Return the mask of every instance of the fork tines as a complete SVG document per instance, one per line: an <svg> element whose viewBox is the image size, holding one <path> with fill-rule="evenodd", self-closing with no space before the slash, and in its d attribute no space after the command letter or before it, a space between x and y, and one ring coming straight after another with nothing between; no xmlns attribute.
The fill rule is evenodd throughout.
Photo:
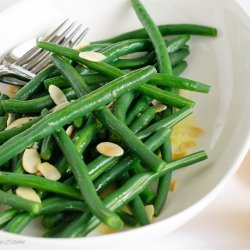
<svg viewBox="0 0 250 250"><path fill-rule="evenodd" d="M69 22L69 19L67 19L62 23L54 30L47 36L42 40L52 42L65 46L72 47L79 43L83 38L86 34L89 28L83 29L81 24L77 26L75 22ZM26 53L19 59L15 62L13 66L24 69L25 71L29 71L35 74L37 73L50 64L50 53L44 50L37 47L34 47Z"/></svg>

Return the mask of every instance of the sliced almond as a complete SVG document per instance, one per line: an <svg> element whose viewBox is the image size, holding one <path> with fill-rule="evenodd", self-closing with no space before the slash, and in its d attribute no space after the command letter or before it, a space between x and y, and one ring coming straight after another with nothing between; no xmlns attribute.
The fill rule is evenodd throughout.
<svg viewBox="0 0 250 250"><path fill-rule="evenodd" d="M51 163L45 162L44 163L40 163L38 166L38 170L45 178L56 181L57 179L58 181L61 177L61 174L60 173L57 169L57 168L50 164Z"/></svg>
<svg viewBox="0 0 250 250"><path fill-rule="evenodd" d="M170 192L174 192L175 188L176 188L177 182L176 180L172 179L170 182L169 190Z"/></svg>
<svg viewBox="0 0 250 250"><path fill-rule="evenodd" d="M31 188L25 187L24 187L21 186L16 189L16 195L25 199L28 200L36 202L41 203L41 200L37 193Z"/></svg>
<svg viewBox="0 0 250 250"><path fill-rule="evenodd" d="M79 54L79 57L90 61L97 62L98 62L102 61L107 58L106 56L101 53L92 51L88 51L84 52L80 52Z"/></svg>
<svg viewBox="0 0 250 250"><path fill-rule="evenodd" d="M162 112L163 111L167 109L167 106L163 104L160 103L154 106L154 108L156 113Z"/></svg>
<svg viewBox="0 0 250 250"><path fill-rule="evenodd" d="M124 151L120 146L114 143L108 142L101 142L103 143L99 143L96 148L99 153L104 155L107 156L116 157L114 156L119 156L123 155Z"/></svg>
<svg viewBox="0 0 250 250"><path fill-rule="evenodd" d="M106 234L110 234L116 232L117 230L113 228L111 228L106 225L102 223L97 227L95 228L96 232Z"/></svg>
<svg viewBox="0 0 250 250"><path fill-rule="evenodd" d="M10 88L7 89L8 96L11 98L17 93L20 88L20 87L12 85L8 87Z"/></svg>
<svg viewBox="0 0 250 250"><path fill-rule="evenodd" d="M54 107L53 112L55 112L59 110L64 108L70 104L69 102L65 102L63 103L62 103Z"/></svg>
<svg viewBox="0 0 250 250"><path fill-rule="evenodd" d="M36 173L38 170L38 166L41 162L41 159L36 149L32 148L30 148L25 150L22 159L22 164L25 171L29 173Z"/></svg>
<svg viewBox="0 0 250 250"><path fill-rule="evenodd" d="M153 99L151 103L152 103L153 106L155 106L161 103L157 100L155 99Z"/></svg>
<svg viewBox="0 0 250 250"><path fill-rule="evenodd" d="M10 129L21 125L28 122L34 118L32 117L22 117L24 118L20 118L12 122L7 126L5 130L9 130Z"/></svg>
<svg viewBox="0 0 250 250"><path fill-rule="evenodd" d="M50 95L50 96L56 105L62 104L63 103L68 102L66 98L66 97L61 89L54 85L50 85L48 89L48 91Z"/></svg>
<svg viewBox="0 0 250 250"><path fill-rule="evenodd" d="M81 50L81 49L85 48L91 44L88 42L84 42L86 43L81 43L74 46L73 45L73 49L77 50Z"/></svg>
<svg viewBox="0 0 250 250"><path fill-rule="evenodd" d="M69 126L68 126L66 130L66 134L70 137L71 137L74 131L74 127L75 126L71 125Z"/></svg>
<svg viewBox="0 0 250 250"><path fill-rule="evenodd" d="M145 209L147 213L149 220L150 221L154 220L153 219L154 213L154 206L152 205L148 205L144 207L146 208Z"/></svg>

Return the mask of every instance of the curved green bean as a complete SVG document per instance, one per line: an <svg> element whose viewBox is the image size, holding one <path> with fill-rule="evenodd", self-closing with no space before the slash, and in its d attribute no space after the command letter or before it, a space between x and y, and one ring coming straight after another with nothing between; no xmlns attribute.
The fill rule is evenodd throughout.
<svg viewBox="0 0 250 250"><path fill-rule="evenodd" d="M144 7L139 0L131 0L132 5L137 15L137 16L143 25L146 32L147 32L150 39L154 47L156 54L159 70L160 72L172 75L172 70L171 63L167 49L165 42L158 28L155 24L151 17L149 15Z"/></svg>

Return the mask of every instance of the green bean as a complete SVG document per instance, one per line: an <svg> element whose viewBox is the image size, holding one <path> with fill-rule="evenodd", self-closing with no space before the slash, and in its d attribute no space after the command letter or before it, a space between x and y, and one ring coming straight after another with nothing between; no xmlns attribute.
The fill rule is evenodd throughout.
<svg viewBox="0 0 250 250"><path fill-rule="evenodd" d="M153 51L141 57L140 57L132 59L117 59L109 64L120 69L137 68L144 67L144 66L149 64L152 65L155 61L155 52ZM170 54L170 60L173 67L175 66L189 54L189 51L186 49L181 49L177 51Z"/></svg>
<svg viewBox="0 0 250 250"><path fill-rule="evenodd" d="M148 171L142 174L136 175L131 178L123 185L120 188L113 192L103 200L104 204L113 211L119 209L132 200L136 195L140 194L143 189L151 183L167 173L175 170L181 168L185 167L203 160L207 159L207 155L203 150L198 152L194 153L166 164L164 168L158 173ZM87 212L70 224L60 235L62 237L77 237L86 235L97 226L100 222L96 217L91 215L91 213Z"/></svg>
<svg viewBox="0 0 250 250"><path fill-rule="evenodd" d="M120 216L124 223L125 224L131 227L135 227L138 223L138 222L135 217L121 210L119 210L118 209L117 214Z"/></svg>
<svg viewBox="0 0 250 250"><path fill-rule="evenodd" d="M125 123L128 125L134 120L137 115L145 110L148 106L152 99L150 97L146 96L142 95L139 100L134 104L136 105L132 105L132 109L128 112Z"/></svg>
<svg viewBox="0 0 250 250"><path fill-rule="evenodd" d="M170 183L172 175L172 171L161 177L158 182L157 191L154 204L154 216L159 216L159 215L162 210L167 199ZM171 162L172 158L172 150L170 138L167 138L166 142L162 144L161 149L162 160L163 159L167 162Z"/></svg>
<svg viewBox="0 0 250 250"><path fill-rule="evenodd" d="M151 79L148 83L152 85L171 87L181 89L185 89L187 90L200 92L204 93L208 93L210 89L210 86L206 84L188 79L174 76L166 75L168 74L163 74L159 73L151 78Z"/></svg>
<svg viewBox="0 0 250 250"><path fill-rule="evenodd" d="M6 116L1 116L0 119L0 132L5 130L5 129L7 126L7 116L5 115Z"/></svg>
<svg viewBox="0 0 250 250"><path fill-rule="evenodd" d="M165 25L159 25L158 27L160 31L163 36L170 35L175 35L188 34L193 35L210 36L215 37L217 36L217 32L216 28L207 26L192 24L169 24ZM148 35L145 29L143 28L144 29L140 29L121 34L115 37L98 41L94 42L97 43L114 43L130 39L139 39L148 38Z"/></svg>
<svg viewBox="0 0 250 250"><path fill-rule="evenodd" d="M135 197L134 197L129 204L130 207L134 216L140 225L142 226L150 224L150 222L146 211L143 203L139 195ZM121 181L124 183L130 179L131 178L128 172L124 174Z"/></svg>
<svg viewBox="0 0 250 250"><path fill-rule="evenodd" d="M4 211L0 212L0 226L4 225L4 224L12 219L18 212L16 209L10 208L12 209L8 209Z"/></svg>
<svg viewBox="0 0 250 250"><path fill-rule="evenodd" d="M10 98L5 94L0 93L0 101L4 100L8 100ZM1 117L5 116L5 112L6 113L3 108L1 104L0 105L0 117Z"/></svg>
<svg viewBox="0 0 250 250"><path fill-rule="evenodd" d="M116 214L111 212L103 206L102 202L96 192L93 184L90 179L86 165L83 161L81 156L75 148L73 143L66 133L62 128L59 132L55 133L54 136L65 157L70 165L79 187L82 195L90 211L94 214L102 221L107 225L113 228L122 228L123 224L120 218Z"/></svg>
<svg viewBox="0 0 250 250"><path fill-rule="evenodd" d="M89 87L93 89L93 87L97 87L104 83L105 83L110 80L109 79L97 73L90 73L92 74L85 75L81 75L84 80ZM60 88L65 88L70 86L70 84L67 79L66 79L62 76L55 76L57 77L50 78L44 81L44 85L46 89L52 84L57 86Z"/></svg>
<svg viewBox="0 0 250 250"><path fill-rule="evenodd" d="M128 59L118 59L110 63L111 66L121 69L136 69L144 66L150 64L152 65L152 61L153 63L155 59L155 54L156 53L152 52L138 58Z"/></svg>
<svg viewBox="0 0 250 250"><path fill-rule="evenodd" d="M10 221L9 222L4 229L4 231L18 234L19 233L36 217L35 214L22 212L23 213L21 213L17 215Z"/></svg>
<svg viewBox="0 0 250 250"><path fill-rule="evenodd" d="M141 87L138 87L137 90L139 92L142 94L149 96L152 98L157 100L167 105L169 105L173 107L180 108L178 109L185 107L193 107L194 105L194 101L190 100L179 95L171 92L169 91L163 90L155 86L149 85L150 84L145 84Z"/></svg>
<svg viewBox="0 0 250 250"><path fill-rule="evenodd" d="M49 94L46 96L35 99L25 101L21 101L13 99L2 101L1 100L1 104L6 112L21 113L27 113L25 114L32 113L40 113L42 109L47 108L51 108L55 105ZM73 90L69 88L63 91L68 100L71 100L76 98L76 96Z"/></svg>
<svg viewBox="0 0 250 250"><path fill-rule="evenodd" d="M137 196L133 198L129 204L130 205L134 216L137 220L141 226L147 225L151 223L150 222L146 211L143 203L140 197L141 196Z"/></svg>
<svg viewBox="0 0 250 250"><path fill-rule="evenodd" d="M43 217L41 222L44 227L48 229L52 229L53 228L65 219L65 213L63 212L59 212L54 213L51 213L47 214Z"/></svg>
<svg viewBox="0 0 250 250"><path fill-rule="evenodd" d="M151 167L156 171L165 163L157 157L153 152L149 151L145 145L139 140L137 138L128 127L118 120L107 107L103 107L98 110L94 112L95 116L115 135L122 139L123 143L136 155L143 161L146 166ZM73 88L78 96L82 96L87 92L89 92L89 90L84 82L80 76L72 66L58 56L53 56L52 59L53 62L56 66L69 80Z"/></svg>
<svg viewBox="0 0 250 250"><path fill-rule="evenodd" d="M23 212L14 217L7 225L4 230L8 232L16 233L20 233L33 219L39 216L46 214L68 210L79 211L85 211L86 209L85 203L81 201L70 200L62 198L56 197L54 198L49 198L43 201L42 204L42 208L39 213L35 214L31 214L29 213Z"/></svg>
<svg viewBox="0 0 250 250"><path fill-rule="evenodd" d="M144 40L137 40L131 39L133 40L128 40L119 42L115 44L113 44L106 48L102 50L101 49L101 53L108 57L105 60L104 58L104 62L108 63L122 56L136 52L143 51L147 51L148 48L151 47L151 42L148 40L142 39Z"/></svg>
<svg viewBox="0 0 250 250"><path fill-rule="evenodd" d="M43 85L42 84L45 79L52 73L55 71L55 67L53 66L49 66L40 72L31 80L14 95L12 99L17 100L22 100L22 101L26 100L30 98L41 89Z"/></svg>
<svg viewBox="0 0 250 250"><path fill-rule="evenodd" d="M174 76L178 76L182 74L187 67L188 66L186 61L182 61L180 62L174 67L173 68L173 74Z"/></svg>
<svg viewBox="0 0 250 250"><path fill-rule="evenodd" d="M134 92L128 92L119 97L116 101L112 108L114 114L117 118L119 120L122 122L125 122L126 116L126 114L132 102L136 96Z"/></svg>
<svg viewBox="0 0 250 250"><path fill-rule="evenodd" d="M91 115L88 120L86 126L83 127L76 132L72 140L76 148L81 155L84 151L94 138L97 132L100 128L101 127L99 123L94 119L92 115ZM70 173L71 171L70 167L68 163L65 158L66 157L63 157L56 161L55 165L60 173L63 175L66 173Z"/></svg>
<svg viewBox="0 0 250 250"><path fill-rule="evenodd" d="M112 101L124 93L132 90L142 84L149 79L151 75L155 73L155 69L149 66L140 70L129 73L127 75L117 79L85 96L80 98L66 107L53 113L49 114L38 122L33 126L21 133L17 135L1 146L0 147L0 155L3 155L0 159L0 166L6 162L14 156L22 151L26 148L32 143L40 140L49 135L53 133L61 127L72 121L77 118L82 116Z"/></svg>
<svg viewBox="0 0 250 250"><path fill-rule="evenodd" d="M170 59L172 67L176 66L178 63L184 59L190 54L189 49L183 49L183 48L177 51L178 52L173 53L170 55Z"/></svg>
<svg viewBox="0 0 250 250"><path fill-rule="evenodd" d="M151 40L155 50L159 69L160 72L172 75L172 70L171 63L165 42L158 28L155 24L151 17L149 15L144 7L139 0L131 0L132 5L137 15L148 35Z"/></svg>
<svg viewBox="0 0 250 250"><path fill-rule="evenodd" d="M149 107L135 120L129 125L129 128L136 134L148 125L153 119L156 113L155 110L155 108L151 107Z"/></svg>
<svg viewBox="0 0 250 250"><path fill-rule="evenodd" d="M39 212L41 208L41 206L39 203L27 200L16 195L10 193L4 192L1 189L0 191L0 203L10 205L11 207L23 210L28 211L35 214Z"/></svg>
<svg viewBox="0 0 250 250"><path fill-rule="evenodd" d="M100 176L94 183L98 192L102 191L112 183L122 176L123 173L125 173L135 165L139 160L138 158L131 154L130 154L126 156L107 172ZM154 151L165 141L167 136L170 132L170 130L166 130L165 128L158 131L148 139L144 142L146 146L149 150Z"/></svg>
<svg viewBox="0 0 250 250"><path fill-rule="evenodd" d="M68 197L82 200L82 197L80 193L77 189L70 186L57 181L53 181L42 177L33 175L16 173L6 172L1 171L3 172L0 172L0 183L3 184L13 185L18 186L22 186L35 188L59 194Z"/></svg>
<svg viewBox="0 0 250 250"><path fill-rule="evenodd" d="M53 152L54 146L55 148L55 143L52 135L47 136L49 137L44 138L42 144L41 143L40 155L43 160L49 160L51 157Z"/></svg>
<svg viewBox="0 0 250 250"><path fill-rule="evenodd" d="M147 128L141 131L137 134L138 138L139 138L142 140L144 139L151 134L157 131L161 128L166 127L171 128L175 125L193 112L192 109L193 108L186 107L181 109L167 117L151 125Z"/></svg>
<svg viewBox="0 0 250 250"><path fill-rule="evenodd" d="M140 196L142 200L145 205L152 204L155 198L155 196L153 192L150 187L146 187L142 192L140 195ZM137 161L133 166L129 172L133 175L139 174L145 172L145 169L141 166L140 162Z"/></svg>

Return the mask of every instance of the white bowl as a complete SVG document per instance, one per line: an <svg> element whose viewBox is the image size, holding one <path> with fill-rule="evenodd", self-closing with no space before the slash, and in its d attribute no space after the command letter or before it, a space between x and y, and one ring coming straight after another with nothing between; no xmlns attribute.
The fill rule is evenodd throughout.
<svg viewBox="0 0 250 250"><path fill-rule="evenodd" d="M163 236L179 227L199 212L214 198L237 169L249 147L250 129L250 83L250 20L241 8L232 0L211 1L201 0L191 0L187 1L179 0L142 0L157 24L172 23L194 23L214 26L218 28L218 37L214 38L193 36L190 43L191 53L188 60L189 66L184 75L203 82L211 83L212 89L208 95L200 94L191 94L197 103L195 109L195 115L197 122L206 132L199 144L199 149L206 149L209 159L202 163L174 173L179 185L174 193L170 195L166 207L161 216L154 221L152 225L115 234L74 239L47 239L35 237L41 232L38 223L34 223L20 235L15 235L1 232L0 236L18 240L25 240L25 249L34 244L38 247L54 246L65 248L83 249L85 246L89 249L98 249L105 246L110 248L120 246L120 250L124 246L140 241L154 240ZM109 37L141 26L128 0L108 0L104 1L100 0L85 1L77 0L53 0L40 2L28 0L20 2L0 15L0 22L6 25L1 28L0 49L0 55L8 49L27 39L40 34L54 23L63 17L71 17L90 28L87 41Z"/></svg>

